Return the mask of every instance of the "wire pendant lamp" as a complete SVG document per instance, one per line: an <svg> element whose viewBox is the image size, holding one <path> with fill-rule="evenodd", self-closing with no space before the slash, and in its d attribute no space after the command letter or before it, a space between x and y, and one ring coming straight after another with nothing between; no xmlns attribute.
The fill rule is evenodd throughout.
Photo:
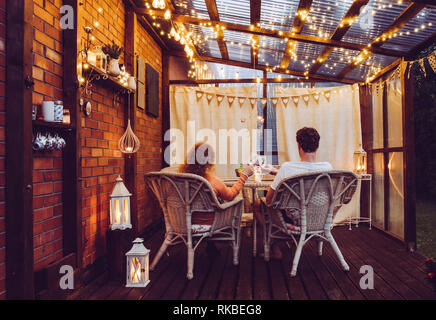
<svg viewBox="0 0 436 320"><path fill-rule="evenodd" d="M131 127L130 120L130 91L128 94L128 124L125 132L118 142L118 144L120 151L127 154L131 154L135 153L139 150L140 146L140 141L136 135L134 133Z"/></svg>

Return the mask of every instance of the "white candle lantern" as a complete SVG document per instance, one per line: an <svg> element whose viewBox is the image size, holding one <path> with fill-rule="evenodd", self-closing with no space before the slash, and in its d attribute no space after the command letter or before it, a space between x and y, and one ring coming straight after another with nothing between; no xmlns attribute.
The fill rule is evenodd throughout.
<svg viewBox="0 0 436 320"><path fill-rule="evenodd" d="M365 175L367 172L367 154L360 145L359 150L355 151L353 156L354 168L354 172L358 175Z"/></svg>
<svg viewBox="0 0 436 320"><path fill-rule="evenodd" d="M130 251L126 253L127 264L126 273L126 287L146 287L150 281L149 278L149 251L143 244L143 240L140 238L138 238L133 241L133 246Z"/></svg>
<svg viewBox="0 0 436 320"><path fill-rule="evenodd" d="M111 223L111 229L114 230L119 229L123 230L132 228L131 222L130 205L130 199L131 195L126 187L123 182L122 178L119 175L111 195L110 211Z"/></svg>

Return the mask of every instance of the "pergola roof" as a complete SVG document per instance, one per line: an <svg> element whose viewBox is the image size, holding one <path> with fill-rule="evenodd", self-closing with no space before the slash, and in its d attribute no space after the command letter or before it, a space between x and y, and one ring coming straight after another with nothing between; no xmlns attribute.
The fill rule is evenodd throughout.
<svg viewBox="0 0 436 320"><path fill-rule="evenodd" d="M377 73L400 57L409 58L416 50L431 39L436 39L436 1L426 0L413 2L404 0L204 0L174 0L165 2L172 12L172 21L184 25L194 38L203 39L196 46L196 58L201 60L269 71L324 81L360 82ZM129 0L136 6L136 12L152 22L152 15L160 22L162 30L168 32L172 25L163 18L163 11L147 9L146 4L143 0ZM178 43L166 37L161 37L173 54L184 55Z"/></svg>

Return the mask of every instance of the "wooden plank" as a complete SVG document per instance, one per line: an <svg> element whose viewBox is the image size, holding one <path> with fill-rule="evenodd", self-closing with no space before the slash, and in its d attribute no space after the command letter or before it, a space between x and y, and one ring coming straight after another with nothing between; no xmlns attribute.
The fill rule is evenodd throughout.
<svg viewBox="0 0 436 320"><path fill-rule="evenodd" d="M245 229L241 237L241 242L240 255L238 275L235 291L235 300L253 300L253 292L252 288L253 280L253 267L252 247L248 238L245 234Z"/></svg>
<svg viewBox="0 0 436 320"><path fill-rule="evenodd" d="M307 261L327 296L329 300L345 300L346 298L341 289L338 285L335 280L329 272L321 262L315 251L310 250L310 246L307 242L303 249L302 254Z"/></svg>
<svg viewBox="0 0 436 320"><path fill-rule="evenodd" d="M356 271L348 273L355 279L356 283L359 283L361 277L360 270L361 266L369 264L365 260L366 252L362 250L358 242L350 231L344 227L336 228L333 231L333 235L337 243L347 262L348 263L353 266ZM361 290L362 294L371 295L373 291L378 292L385 298L383 299L395 300L404 299L388 282L379 275L378 270L374 270L374 290L366 289L368 290ZM338 267L341 267L337 259L333 260L337 263ZM336 255L333 252L332 255Z"/></svg>
<svg viewBox="0 0 436 320"><path fill-rule="evenodd" d="M6 210L5 215L6 241L6 295L8 299L34 299L33 219L32 196L32 170L33 166L32 155L32 121L31 117L32 95L32 73L33 13L33 0L6 0L6 41L7 45L6 56L6 151Z"/></svg>
<svg viewBox="0 0 436 320"><path fill-rule="evenodd" d="M395 33L399 30L418 14L425 6L425 4L417 3L411 3L393 22L380 33L378 37L371 42L367 47L368 53L373 53L375 48L380 48L385 42L389 40L389 36ZM367 55L363 55L361 60L357 60L344 67L341 71L337 76L339 78L343 78L369 57L369 54L365 54Z"/></svg>
<svg viewBox="0 0 436 320"><path fill-rule="evenodd" d="M282 272L289 292L290 299L295 300L307 300L308 296L302 280L301 275L297 273L296 277L290 277L290 272L295 250L295 246L293 246L294 250L293 251L287 246L283 243L279 243L283 256L281 263Z"/></svg>
<svg viewBox="0 0 436 320"><path fill-rule="evenodd" d="M63 252L64 256L72 253L76 254L77 267L81 270L83 262L82 223L81 170L80 156L81 148L81 110L79 102L79 85L77 77L77 53L80 49L80 40L78 36L78 30L82 30L82 19L78 19L83 9L75 0L67 0L63 3L72 7L74 14L74 29L66 29L62 31L63 39L63 99L65 108L70 109L71 124L75 129L68 137L66 146L63 152L63 162L62 167L63 173L63 213L62 217L63 221Z"/></svg>
<svg viewBox="0 0 436 320"><path fill-rule="evenodd" d="M226 243L224 248L221 246L219 246L220 255L218 257L214 257L212 261L212 267L200 293L197 299L204 300L215 300L221 285L227 260L232 260L233 256L233 252L230 246Z"/></svg>
<svg viewBox="0 0 436 320"><path fill-rule="evenodd" d="M283 287L275 287L274 284L280 283L284 285L283 280L277 282L277 277L276 277L273 285L272 280L269 273L267 264L262 257L252 258L253 266L253 300L269 300L273 298L273 292L274 292L283 299ZM284 290L287 293L286 287ZM279 299L279 297L276 298Z"/></svg>
<svg viewBox="0 0 436 320"><path fill-rule="evenodd" d="M233 260L231 253L223 266L223 275L221 279L221 283L218 290L217 296L217 300L233 300L235 296L236 284L238 280L238 274L240 265L236 266L233 265ZM240 250L240 260L241 258L241 254L244 249L241 245Z"/></svg>
<svg viewBox="0 0 436 320"><path fill-rule="evenodd" d="M296 13L291 31L294 34L300 34L303 30L306 19L309 13L312 2L312 0L300 0ZM289 67L291 57L291 53L294 52L298 42L297 41L287 40L286 48L281 62L281 68L286 69Z"/></svg>
<svg viewBox="0 0 436 320"><path fill-rule="evenodd" d="M306 255L302 254L300 258L299 265L297 271L297 276L300 275L305 288L309 299L316 300L327 300L328 297L320 284L318 279L311 268L307 260ZM290 271L295 252L295 246L293 246L293 252L291 256L292 258L289 265L289 269L288 274Z"/></svg>
<svg viewBox="0 0 436 320"><path fill-rule="evenodd" d="M268 272L270 281L271 295L271 299L278 300L289 300L289 293L286 284L286 278L280 261L272 259L267 265ZM262 264L264 263L263 259L259 257L257 260L262 262Z"/></svg>
<svg viewBox="0 0 436 320"><path fill-rule="evenodd" d="M255 35L271 37L275 38L292 40L307 43L332 47L336 47L341 48L360 51L365 49L369 52L390 56L401 57L406 56L408 52L405 52L383 48L377 46L373 47L356 43L344 41L338 41L310 35L294 33L268 29L255 26L249 26L226 22L205 19L173 13L172 16L172 21L180 23L211 27L215 27L218 25L225 28L227 30L240 32ZM139 15L152 15L162 20L164 13L160 11L138 8L135 12Z"/></svg>
<svg viewBox="0 0 436 320"><path fill-rule="evenodd" d="M373 258L385 268L390 271L390 273L394 275L405 285L411 290L417 294L420 298L427 299L436 299L436 293L434 293L431 287L425 285L411 275L413 274L412 268L404 269L403 264L400 259L393 259L386 254L380 254L378 246L370 245L365 241L366 237L360 237L360 243L362 247L367 253L367 254ZM420 277L425 278L425 273L422 273ZM358 232L358 237L360 234Z"/></svg>
<svg viewBox="0 0 436 320"><path fill-rule="evenodd" d="M383 179L384 185L383 197L384 201L384 223L383 227L385 230L389 230L389 219L390 203L389 205L390 199L390 187L389 164L389 152L383 152L384 160L384 181ZM383 147L387 149L389 140L388 139L389 130L388 125L388 103L387 90L387 86L384 86L383 89L382 111L383 133Z"/></svg>
<svg viewBox="0 0 436 320"><path fill-rule="evenodd" d="M323 248L323 255L320 257L318 257L318 261L323 265L324 272L328 271L333 279L340 289L344 295L346 299L351 300L361 300L365 298L359 289L359 286L352 282L348 276L349 272L345 272L337 265L333 261L331 256L327 252L326 248ZM313 256L317 256L318 253L317 244L315 241L310 241L307 245ZM330 245L324 243L325 247Z"/></svg>
<svg viewBox="0 0 436 320"><path fill-rule="evenodd" d="M398 276L394 274L385 266L372 256L368 254L366 250L362 248L362 243L356 241L359 245L359 249L357 246L351 247L354 251L361 255L365 265L368 265L372 267L375 272L399 294L406 299L420 299L420 296L406 285L403 282ZM375 287L381 284L376 283L375 282ZM346 241L343 237L342 240Z"/></svg>
<svg viewBox="0 0 436 320"><path fill-rule="evenodd" d="M251 25L256 26L257 26L260 21L261 13L261 0L250 0L250 21ZM253 35L252 40L251 49L251 64L253 65L257 65L258 63L258 57L259 39L259 35Z"/></svg>
<svg viewBox="0 0 436 320"><path fill-rule="evenodd" d="M369 0L355 0L347 12L342 19L330 38L332 40L341 40L346 33L351 27L356 19L359 15L363 7L366 6ZM322 65L327 59L333 50L333 47L325 47L318 57L315 62L310 69L308 73L316 73Z"/></svg>
<svg viewBox="0 0 436 320"><path fill-rule="evenodd" d="M221 28L217 28L216 31L217 36L216 39L217 42L220 50L221 56L224 59L229 59L229 57L226 44L224 40L224 36L223 31ZM220 21L217 6L215 0L205 0L206 5L209 15L210 19L214 21Z"/></svg>

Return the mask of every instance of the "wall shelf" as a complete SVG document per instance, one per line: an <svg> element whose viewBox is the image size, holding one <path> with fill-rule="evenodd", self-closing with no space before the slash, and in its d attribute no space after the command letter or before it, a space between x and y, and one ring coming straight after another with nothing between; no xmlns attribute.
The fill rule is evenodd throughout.
<svg viewBox="0 0 436 320"><path fill-rule="evenodd" d="M69 132L73 131L75 129L71 124L67 124L59 122L49 122L41 120L33 120L33 129L42 130L49 130Z"/></svg>
<svg viewBox="0 0 436 320"><path fill-rule="evenodd" d="M134 94L135 90L130 89L120 83L119 78L110 75L106 73L94 66L89 64L87 69L83 71L85 79L85 83L83 86L85 90L90 87L93 82L98 82L105 87L113 89L115 91L126 93L130 92Z"/></svg>

